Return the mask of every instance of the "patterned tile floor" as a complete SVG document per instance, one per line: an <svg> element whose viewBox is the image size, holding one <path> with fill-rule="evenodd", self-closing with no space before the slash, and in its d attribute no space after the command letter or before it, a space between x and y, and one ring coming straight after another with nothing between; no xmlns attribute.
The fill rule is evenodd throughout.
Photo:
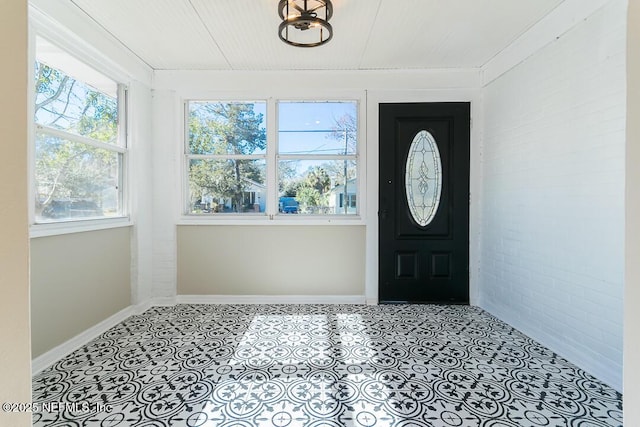
<svg viewBox="0 0 640 427"><path fill-rule="evenodd" d="M622 426L622 399L621 395L534 341L476 307L462 306L398 305L375 306L333 305L178 305L174 307L157 307L129 318L33 378L33 400L46 409L34 414L34 426L228 426L247 427L262 426L357 427L380 426L414 427L483 426Z"/></svg>

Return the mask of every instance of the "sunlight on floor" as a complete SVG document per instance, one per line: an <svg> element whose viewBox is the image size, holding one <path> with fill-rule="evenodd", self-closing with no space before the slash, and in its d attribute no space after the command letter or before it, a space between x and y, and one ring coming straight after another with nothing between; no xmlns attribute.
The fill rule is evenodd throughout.
<svg viewBox="0 0 640 427"><path fill-rule="evenodd" d="M309 415L327 422L340 416L342 426L373 426L377 420L370 405L352 406L360 392L352 384L372 377L374 371L368 363L377 356L375 349L366 347L369 340L367 328L359 314L345 313L337 313L330 315L255 315L228 363L229 367L242 367L243 375L230 374L218 384L211 400L203 407L202 426L217 426L226 417L221 413L220 402L226 402L226 409L239 419L254 416L264 404L269 409L256 419L259 426L300 426L310 423ZM388 394L382 381L372 380L370 385L371 393L386 401ZM270 371L279 380L271 380L253 369ZM307 416L296 418L292 415L300 411L302 406ZM287 392L281 387L282 380L287 384ZM334 370L337 361L341 362L341 366Z"/></svg>
<svg viewBox="0 0 640 427"><path fill-rule="evenodd" d="M452 306L214 305L191 305L154 308L128 319L33 378L33 402L95 402L112 405L113 411L97 413L62 411L33 414L34 427L57 425L105 425L123 427L131 425L206 427L306 426L315 427L411 427L480 426L505 427L557 425L605 426L616 427L622 425L622 396L543 346L477 308L465 306Z"/></svg>

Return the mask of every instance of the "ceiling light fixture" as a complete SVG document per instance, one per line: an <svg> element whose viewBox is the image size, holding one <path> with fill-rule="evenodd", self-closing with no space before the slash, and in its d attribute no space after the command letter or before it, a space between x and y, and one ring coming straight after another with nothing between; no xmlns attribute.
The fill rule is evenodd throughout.
<svg viewBox="0 0 640 427"><path fill-rule="evenodd" d="M282 20L279 26L279 36L282 41L293 46L300 47L313 47L322 45L328 42L333 36L333 30L329 22L333 14L333 6L331 0L280 0L278 6L279 14Z"/></svg>

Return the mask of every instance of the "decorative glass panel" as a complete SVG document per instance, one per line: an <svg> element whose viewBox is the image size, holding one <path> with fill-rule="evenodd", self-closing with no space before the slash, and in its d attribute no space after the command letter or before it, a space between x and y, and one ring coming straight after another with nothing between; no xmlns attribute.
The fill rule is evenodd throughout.
<svg viewBox="0 0 640 427"><path fill-rule="evenodd" d="M416 134L411 144L406 162L405 179L406 193L410 212L415 222L424 227L432 221L437 211L440 201L442 186L442 168L440 154L435 139L428 131L422 130Z"/></svg>

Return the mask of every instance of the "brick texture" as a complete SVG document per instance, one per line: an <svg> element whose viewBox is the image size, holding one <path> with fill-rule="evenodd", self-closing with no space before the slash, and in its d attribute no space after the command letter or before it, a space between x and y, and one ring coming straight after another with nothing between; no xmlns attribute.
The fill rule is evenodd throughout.
<svg viewBox="0 0 640 427"><path fill-rule="evenodd" d="M626 14L625 2L611 2L606 6L488 85L483 90L482 207L479 287L480 305L619 390L622 385L623 286L624 258L625 48Z"/></svg>

